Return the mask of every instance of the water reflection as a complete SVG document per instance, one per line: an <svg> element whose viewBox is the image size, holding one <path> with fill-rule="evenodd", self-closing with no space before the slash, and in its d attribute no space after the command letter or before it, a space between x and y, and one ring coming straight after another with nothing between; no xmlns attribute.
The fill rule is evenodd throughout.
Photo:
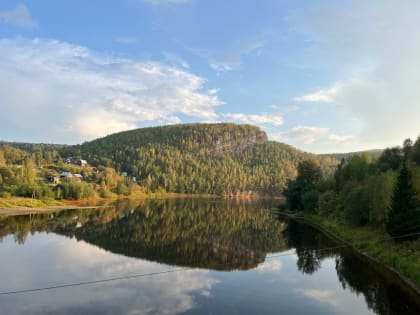
<svg viewBox="0 0 420 315"><path fill-rule="evenodd" d="M364 296L369 309L373 310L377 314L418 314L419 310L419 303L414 301L417 297L409 289L403 290L404 287L396 277L385 270L380 266L366 259L363 259L352 252L347 248L340 248L338 243L322 234L316 231L308 225L300 224L295 221L290 221L284 232L285 239L288 246L295 248L298 257L297 262L297 268L303 273L308 274L312 274L318 270L321 266L322 261L329 258L334 258L337 276L343 288ZM327 294L318 294L317 297L331 298ZM322 248L332 248L325 250L316 250ZM311 292L306 291L308 296Z"/></svg>
<svg viewBox="0 0 420 315"><path fill-rule="evenodd" d="M419 303L400 282L380 268L354 255L351 251L337 247L337 243L310 227L293 221L278 220L266 209L272 206L268 203L256 203L214 200L177 199L136 202L128 200L119 201L117 206L98 211L88 210L0 218L0 278L0 291L28 288L116 277L126 275L164 271L177 266L192 267L189 271L176 272L159 276L28 294L0 297L0 310L6 314L43 314L47 313L72 314L253 314L303 314L416 314L420 313ZM241 269L241 272L224 272ZM320 248L332 248L319 252Z"/></svg>
<svg viewBox="0 0 420 315"><path fill-rule="evenodd" d="M45 214L36 216L32 219L28 216L10 217L0 223L0 236L13 232L17 243L23 244L29 232L42 231L52 232L85 241L112 252L125 255L173 265L209 268L219 270L247 269L254 268L265 260L266 253L284 250L286 246L281 232L286 224L274 220L263 204L255 205L245 202L213 200L174 199L172 200L154 200L138 203L128 200L118 201L116 208L110 208L100 211L80 211L62 212L51 215Z"/></svg>

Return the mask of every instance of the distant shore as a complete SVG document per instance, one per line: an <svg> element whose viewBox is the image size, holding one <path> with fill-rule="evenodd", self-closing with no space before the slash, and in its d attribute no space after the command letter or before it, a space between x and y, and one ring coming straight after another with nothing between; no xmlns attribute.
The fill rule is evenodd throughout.
<svg viewBox="0 0 420 315"><path fill-rule="evenodd" d="M40 200L36 199L15 197L7 198L0 198L0 215L22 215L36 213L81 209L99 209L111 206L103 203L108 203L123 199L143 200L148 199L163 199L186 198L203 198L210 199L215 198L219 199L240 200L273 199L281 199L284 197L275 196L271 197L265 196L258 196L254 195L250 196L227 196L191 194L163 193L152 193L148 194L144 194L117 198L100 198L92 199L70 200Z"/></svg>
<svg viewBox="0 0 420 315"><path fill-rule="evenodd" d="M36 213L49 212L68 210L83 209L96 209L112 207L112 206L107 205L97 206L77 206L66 205L62 206L58 206L42 207L28 208L30 207L24 208L4 208L0 209L0 215L24 215Z"/></svg>

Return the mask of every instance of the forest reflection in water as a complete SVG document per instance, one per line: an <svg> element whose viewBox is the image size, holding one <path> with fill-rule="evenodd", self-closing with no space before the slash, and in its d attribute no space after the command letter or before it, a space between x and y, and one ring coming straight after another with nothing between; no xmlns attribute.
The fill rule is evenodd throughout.
<svg viewBox="0 0 420 315"><path fill-rule="evenodd" d="M193 272L211 272L212 277L200 280L205 286L196 286L204 295L197 295L191 280L191 293L183 293L195 301L192 307L173 307L174 313L207 313L228 302L223 299L224 286L233 285L235 277L246 285L255 285L255 279L264 279L266 285L260 289L270 291L263 300L265 313L271 313L267 306L278 302L269 299L274 290L290 296L300 293L300 298L306 297L312 303L314 299L321 304L314 308L307 308L306 313L333 314L347 313L341 306L354 295L362 294L365 301L364 312L373 311L377 314L419 314L420 309L418 299L410 290L382 268L366 261L326 236L309 226L278 218L268 210L274 205L272 201L251 202L247 201L197 199L143 200L141 201L125 200L117 201L116 206L98 210L79 210L0 218L0 238L4 239L9 253L17 253L16 260L19 256L18 247L36 246L25 241L42 234L42 241L49 237L45 232L78 241L76 247L80 247L80 243L94 245L102 250L101 255L107 256L117 254L149 264L160 263L151 270L164 270L164 266L179 266L191 268ZM250 312L251 308L246 311L246 288L234 287L237 291L228 304L232 307L219 310L222 314L245 307L244 313ZM277 275L290 267L292 262L301 275L273 287L272 281L273 273L264 273L267 269ZM311 277L317 273L325 277L318 283L336 281L341 287L339 295L332 293L331 284L324 287L309 288ZM0 285L2 292L15 283L11 280ZM333 264L334 274L330 272L325 276L328 264ZM236 271L244 273L214 273L218 271ZM64 260L57 263L53 258L50 264L65 264ZM301 306L294 306L297 312L305 303L300 300ZM272 314L280 311L273 304ZM293 309L288 305L287 311L293 314ZM81 261L79 269L88 262ZM0 267L0 275L7 271ZM242 304L231 304L236 299ZM15 245L10 244L11 236ZM10 311L14 307L9 303ZM0 304L5 301L1 297ZM104 309L96 307L96 311Z"/></svg>

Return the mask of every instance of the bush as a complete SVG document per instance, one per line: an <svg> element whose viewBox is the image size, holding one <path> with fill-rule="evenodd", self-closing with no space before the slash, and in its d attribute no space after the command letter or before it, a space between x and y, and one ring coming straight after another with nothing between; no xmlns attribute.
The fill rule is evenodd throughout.
<svg viewBox="0 0 420 315"><path fill-rule="evenodd" d="M38 199L43 198L52 198L55 196L54 195L51 189L46 185L42 183L38 184L34 183L31 184L27 183L21 183L21 184L17 186L14 192L14 195L22 197L34 197Z"/></svg>
<svg viewBox="0 0 420 315"><path fill-rule="evenodd" d="M10 192L2 191L4 192L0 192L0 198L11 198L11 194Z"/></svg>
<svg viewBox="0 0 420 315"><path fill-rule="evenodd" d="M321 194L319 197L317 212L322 215L328 215L336 211L337 208L339 204L339 198L338 194L334 191L332 189Z"/></svg>
<svg viewBox="0 0 420 315"><path fill-rule="evenodd" d="M57 199L62 199L60 198L71 200L76 200L94 197L94 191L93 186L84 182L66 181L68 182L64 182L56 187L56 194L55 194Z"/></svg>
<svg viewBox="0 0 420 315"><path fill-rule="evenodd" d="M112 197L112 193L108 190L107 189L102 187L101 189L100 187L99 194L101 198L110 198Z"/></svg>

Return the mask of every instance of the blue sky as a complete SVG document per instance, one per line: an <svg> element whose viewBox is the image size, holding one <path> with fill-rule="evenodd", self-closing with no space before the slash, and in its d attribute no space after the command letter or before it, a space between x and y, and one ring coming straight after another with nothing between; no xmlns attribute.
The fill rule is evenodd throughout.
<svg viewBox="0 0 420 315"><path fill-rule="evenodd" d="M0 1L0 67L0 138L6 140L57 143L78 143L118 131L139 127L176 123L229 121L258 125L268 133L270 139L285 142L311 152L342 152L398 145L407 137L416 138L420 131L420 80L420 26L416 12L420 12L420 3L416 1L373 0L369 1L282 1L278 0L246 1L162 0L80 1L8 1Z"/></svg>

